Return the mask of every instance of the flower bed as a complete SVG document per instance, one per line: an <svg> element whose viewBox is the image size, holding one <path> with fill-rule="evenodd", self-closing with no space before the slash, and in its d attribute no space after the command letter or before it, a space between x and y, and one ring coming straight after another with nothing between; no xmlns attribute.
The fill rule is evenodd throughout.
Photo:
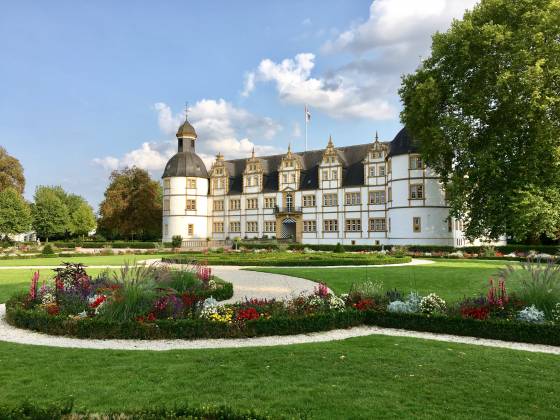
<svg viewBox="0 0 560 420"><path fill-rule="evenodd" d="M241 303L222 305L214 298L219 286L209 286L212 279L210 268L203 266L195 266L176 272L161 268L126 268L111 282L104 276L95 280L90 280L82 266L69 265L63 269L58 269L53 288L47 285L38 286L38 273L33 277L29 292L15 296L7 302L7 320L12 325L55 335L67 335L82 338L104 339L235 338L308 333L362 325L369 325L533 343L560 345L560 304L552 298L540 295L509 294L506 287L507 271L498 282L490 281L487 295L449 304L433 293L423 297L413 292L405 295L396 290L384 291L380 283L368 282L353 286L349 293L339 297L332 294L325 285L319 283L313 294L284 301L251 299ZM550 276L550 270L537 265L533 268ZM545 284L547 290L554 290L550 282Z"/></svg>

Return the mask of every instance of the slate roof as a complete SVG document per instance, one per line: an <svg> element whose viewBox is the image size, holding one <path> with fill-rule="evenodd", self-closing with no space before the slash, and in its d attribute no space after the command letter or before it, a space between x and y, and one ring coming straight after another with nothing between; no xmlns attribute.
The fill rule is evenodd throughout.
<svg viewBox="0 0 560 420"><path fill-rule="evenodd" d="M363 161L367 154L368 149L372 143L353 145L354 146L336 147L337 154L343 163L342 182L343 187L364 185L364 178ZM162 177L178 176L201 177L208 178L207 170L199 156L191 151L178 153L171 158L166 167ZM304 152L292 152L300 160L302 167L300 174L300 190L311 190L318 189L318 168L323 156L324 149ZM263 192L278 192L278 169L284 154L258 157L263 167ZM242 194L243 174L248 159L244 159L226 160L224 163L229 173L229 194ZM404 127L399 132L391 142L385 142L389 147L389 156L419 152L418 145L410 136Z"/></svg>

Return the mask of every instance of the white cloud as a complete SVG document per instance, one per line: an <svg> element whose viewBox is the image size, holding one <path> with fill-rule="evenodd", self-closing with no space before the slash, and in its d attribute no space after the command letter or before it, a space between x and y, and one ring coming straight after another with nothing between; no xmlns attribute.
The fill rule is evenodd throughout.
<svg viewBox="0 0 560 420"><path fill-rule="evenodd" d="M454 18L461 18L466 9L472 8L479 0L374 0L370 7L368 20L364 23L352 27L348 30L341 33L335 40L327 42L323 47L323 51L330 52L350 51L361 53L381 47L399 44L415 44L427 48L430 44L431 36L434 32L447 30ZM421 54L425 51L417 51Z"/></svg>
<svg viewBox="0 0 560 420"><path fill-rule="evenodd" d="M255 86L255 73L253 72L249 72L245 74L244 87L242 93L241 91L241 95L245 97L249 96L252 91L254 90Z"/></svg>
<svg viewBox="0 0 560 420"><path fill-rule="evenodd" d="M277 153L281 152L276 146L269 144L261 144L253 142L249 138L263 139L268 142L283 128L271 118L257 116L242 108L236 107L224 100L202 99L189 109L189 120L196 130L198 137L196 148L197 152L209 168L216 154L220 152L229 159L234 158L249 157L253 147L258 155ZM175 139L165 141L143 143L139 148L128 152L120 158L112 156L93 159L94 163L108 170L112 170L129 166L135 166L148 170L154 175L159 175L172 155L176 153L177 144ZM166 137L174 136L180 124L184 121L185 115L184 110L174 114L170 106L161 102L155 104L153 108L156 112L159 128Z"/></svg>
<svg viewBox="0 0 560 420"><path fill-rule="evenodd" d="M113 156L109 156L102 158L97 158L93 159L94 163L108 170L113 170L121 168L134 166L145 169L151 172L161 171L169 159L176 151L176 147L174 143L169 140L164 142L145 142L138 148L126 153L121 159Z"/></svg>
<svg viewBox="0 0 560 420"><path fill-rule="evenodd" d="M396 117L396 111L387 101L368 94L377 81L373 78L359 82L343 73L334 74L320 78L310 76L315 65L315 55L311 53L302 53L297 55L292 59L285 59L278 63L266 58L261 61L255 73L254 81L269 82L274 82L280 98L287 103L296 104L306 104L315 109L319 109L336 118L341 117L353 117L374 119L378 120Z"/></svg>

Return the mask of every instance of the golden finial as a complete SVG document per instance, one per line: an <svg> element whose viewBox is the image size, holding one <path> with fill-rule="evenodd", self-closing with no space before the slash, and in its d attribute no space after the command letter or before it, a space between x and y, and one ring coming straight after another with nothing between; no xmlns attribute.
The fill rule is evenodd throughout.
<svg viewBox="0 0 560 420"><path fill-rule="evenodd" d="M332 137L330 134L329 137L328 146L326 147L334 147L333 140L332 142Z"/></svg>

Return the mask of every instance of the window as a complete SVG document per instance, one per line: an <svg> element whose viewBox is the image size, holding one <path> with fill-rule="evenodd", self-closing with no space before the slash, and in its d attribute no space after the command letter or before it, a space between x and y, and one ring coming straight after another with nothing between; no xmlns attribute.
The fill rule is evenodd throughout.
<svg viewBox="0 0 560 420"><path fill-rule="evenodd" d="M276 197L265 197L264 200L264 207L267 208L272 208L276 207Z"/></svg>
<svg viewBox="0 0 560 420"><path fill-rule="evenodd" d="M239 232L241 231L241 227L240 222L236 221L237 222L230 222L230 232Z"/></svg>
<svg viewBox="0 0 560 420"><path fill-rule="evenodd" d="M381 157L381 153L379 152L371 152L370 154L370 158L373 159L377 159Z"/></svg>
<svg viewBox="0 0 560 420"><path fill-rule="evenodd" d="M290 212L293 208L293 197L292 193L287 193L285 199L285 203L286 207Z"/></svg>
<svg viewBox="0 0 560 420"><path fill-rule="evenodd" d="M388 187L388 192L387 197L388 195L388 201L391 202L392 200L392 187Z"/></svg>
<svg viewBox="0 0 560 420"><path fill-rule="evenodd" d="M337 206L337 194L335 193L330 193L328 194L324 194L323 197L323 206Z"/></svg>
<svg viewBox="0 0 560 420"><path fill-rule="evenodd" d="M195 211L196 209L196 200L194 199L187 199L186 202L186 210L189 211Z"/></svg>
<svg viewBox="0 0 560 420"><path fill-rule="evenodd" d="M170 189L170 180L168 179L164 179L164 189Z"/></svg>
<svg viewBox="0 0 560 420"><path fill-rule="evenodd" d="M325 181L329 179L328 172L329 174L328 170L323 170L322 175L322 180Z"/></svg>
<svg viewBox="0 0 560 420"><path fill-rule="evenodd" d="M303 232L316 232L316 221L314 220L304 220L303 223Z"/></svg>
<svg viewBox="0 0 560 420"><path fill-rule="evenodd" d="M293 173L291 175L291 183L295 183L296 181L296 175L297 174Z"/></svg>
<svg viewBox="0 0 560 420"><path fill-rule="evenodd" d="M448 217L447 220L448 232L452 232L453 228L453 223L451 217Z"/></svg>
<svg viewBox="0 0 560 420"><path fill-rule="evenodd" d="M283 182L284 183L288 183L288 176L287 174L283 174L282 178Z"/></svg>
<svg viewBox="0 0 560 420"><path fill-rule="evenodd" d="M224 209L224 201L222 200L215 200L213 203L213 210L216 211L223 211Z"/></svg>
<svg viewBox="0 0 560 420"><path fill-rule="evenodd" d="M335 219L331 219L333 220L325 220L323 221L324 225L324 229L322 229L326 232L337 232L338 230L338 221Z"/></svg>
<svg viewBox="0 0 560 420"><path fill-rule="evenodd" d="M360 198L360 193L358 192L347 192L345 196L345 201L346 205L359 205L361 201Z"/></svg>
<svg viewBox="0 0 560 420"><path fill-rule="evenodd" d="M187 228L188 234L189 236L193 236L194 234L194 225L192 224L188 224Z"/></svg>
<svg viewBox="0 0 560 420"><path fill-rule="evenodd" d="M257 209L258 207L258 200L255 198L249 198L251 199L247 199L246 203L247 205L246 209Z"/></svg>
<svg viewBox="0 0 560 420"><path fill-rule="evenodd" d="M385 204L385 191L369 191L369 204L372 205L380 205Z"/></svg>
<svg viewBox="0 0 560 420"><path fill-rule="evenodd" d="M424 198L423 189L423 184L413 184L409 186L410 190L410 199L422 199Z"/></svg>
<svg viewBox="0 0 560 420"><path fill-rule="evenodd" d="M387 164L387 173L390 174L392 173L392 163L391 159L388 159Z"/></svg>
<svg viewBox="0 0 560 420"><path fill-rule="evenodd" d="M409 168L412 170L422 169L423 167L423 163L422 159L420 155L413 155L409 157Z"/></svg>
<svg viewBox="0 0 560 420"><path fill-rule="evenodd" d="M369 168L369 177L375 177L375 172L376 174L375 168L374 164L373 166L372 164Z"/></svg>
<svg viewBox="0 0 560 420"><path fill-rule="evenodd" d="M216 233L223 233L224 231L224 223L222 222L214 222L213 225L213 232Z"/></svg>
<svg viewBox="0 0 560 420"><path fill-rule="evenodd" d="M380 165L379 167L378 174L380 176L385 176L385 167L384 165Z"/></svg>
<svg viewBox="0 0 560 420"><path fill-rule="evenodd" d="M349 232L357 232L361 231L361 220L359 219L346 219L345 224L345 230Z"/></svg>
<svg viewBox="0 0 560 420"><path fill-rule="evenodd" d="M187 178L187 189L196 189L196 179L191 178Z"/></svg>
<svg viewBox="0 0 560 420"><path fill-rule="evenodd" d="M254 221L249 221L247 222L246 223L246 232L253 233L258 233L258 222Z"/></svg>
<svg viewBox="0 0 560 420"><path fill-rule="evenodd" d="M388 227L387 225L388 232L391 232L391 218L389 218L388 221Z"/></svg>
<svg viewBox="0 0 560 420"><path fill-rule="evenodd" d="M276 222L274 221L265 221L264 224L264 232L275 232L276 230Z"/></svg>
<svg viewBox="0 0 560 420"><path fill-rule="evenodd" d="M333 180L337 180L338 178L338 171L339 170L335 169L331 171L332 179Z"/></svg>
<svg viewBox="0 0 560 420"><path fill-rule="evenodd" d="M419 217L413 217L413 232L421 232L421 218Z"/></svg>
<svg viewBox="0 0 560 420"><path fill-rule="evenodd" d="M163 204L163 211L168 212L170 209L170 200L168 199L164 199Z"/></svg>
<svg viewBox="0 0 560 420"><path fill-rule="evenodd" d="M369 221L369 230L375 232L382 232L386 231L386 219L384 218L370 218Z"/></svg>
<svg viewBox="0 0 560 420"><path fill-rule="evenodd" d="M168 224L165 224L164 227L164 236L168 236L169 234L169 228Z"/></svg>
<svg viewBox="0 0 560 420"><path fill-rule="evenodd" d="M230 210L239 210L241 206L240 205L240 199L230 199Z"/></svg>
<svg viewBox="0 0 560 420"><path fill-rule="evenodd" d="M304 195L303 198L303 206L306 207L315 207L316 203L315 199L316 201L315 195Z"/></svg>

